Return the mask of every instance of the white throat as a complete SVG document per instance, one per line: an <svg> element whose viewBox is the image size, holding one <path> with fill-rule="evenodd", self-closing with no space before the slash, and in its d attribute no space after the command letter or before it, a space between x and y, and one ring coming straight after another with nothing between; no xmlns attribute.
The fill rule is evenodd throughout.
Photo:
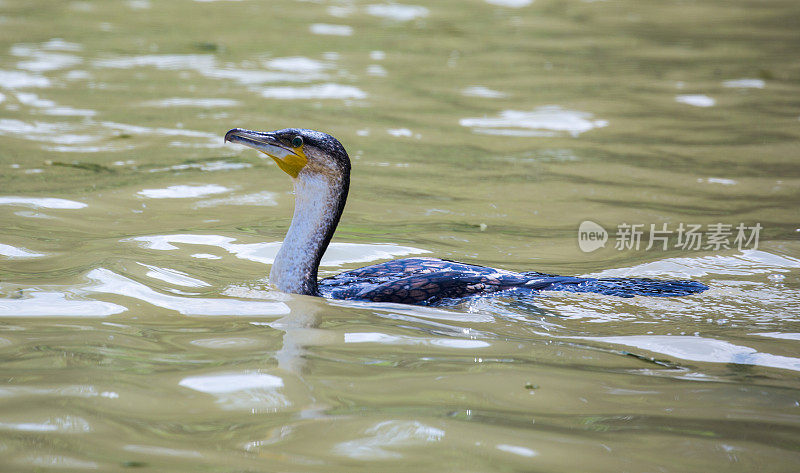
<svg viewBox="0 0 800 473"><path fill-rule="evenodd" d="M313 294L316 290L316 283L318 258L324 250L327 243L326 236L333 221L337 216L339 193L336 184L326 176L302 173L294 179L295 207L292 222L280 249L276 256L270 272L269 281L283 292L303 294Z"/></svg>

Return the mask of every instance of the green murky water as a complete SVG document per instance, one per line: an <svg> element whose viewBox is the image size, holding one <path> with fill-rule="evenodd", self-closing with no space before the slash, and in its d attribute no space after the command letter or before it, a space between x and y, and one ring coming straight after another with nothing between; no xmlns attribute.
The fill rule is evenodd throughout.
<svg viewBox="0 0 800 473"><path fill-rule="evenodd" d="M795 471L800 460L800 213L800 9L796 1L440 1L418 6L344 1L0 1L0 470L5 471L672 471ZM450 309L347 303L276 293L266 282L269 264L289 223L293 198L287 177L253 151L222 143L223 132L235 126L266 130L296 125L328 131L344 142L355 164L350 200L322 274L405 255L423 254L510 269L560 273L694 278L712 287L704 294L678 299L621 299L598 295L545 293L535 300L481 299ZM650 224L675 232L680 224L701 226L701 249L681 248L675 233L647 250ZM587 219L610 231L605 247L590 253L579 249L578 226ZM615 249L622 224L643 224L641 248ZM737 225L761 226L758 248L733 244ZM730 225L726 245L709 245L709 225Z"/></svg>

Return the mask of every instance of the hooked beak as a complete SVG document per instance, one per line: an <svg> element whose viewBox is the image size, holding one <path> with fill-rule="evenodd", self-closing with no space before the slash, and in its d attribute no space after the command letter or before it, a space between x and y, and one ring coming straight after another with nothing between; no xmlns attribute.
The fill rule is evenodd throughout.
<svg viewBox="0 0 800 473"><path fill-rule="evenodd" d="M224 139L227 142L238 143L257 150L267 155L273 159L284 172L295 178L307 163L307 159L303 151L302 146L297 148L292 148L282 143L274 133L254 131L238 128L234 128L227 132Z"/></svg>

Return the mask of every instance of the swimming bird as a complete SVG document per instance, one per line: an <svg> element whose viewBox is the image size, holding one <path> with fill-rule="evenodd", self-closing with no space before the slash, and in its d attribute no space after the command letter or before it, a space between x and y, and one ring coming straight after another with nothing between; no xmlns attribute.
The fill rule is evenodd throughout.
<svg viewBox="0 0 800 473"><path fill-rule="evenodd" d="M295 206L291 225L272 265L269 277L271 283L284 292L333 298L424 305L439 305L457 303L468 297L497 293L527 293L544 290L598 293L626 297L638 295L655 296L681 296L705 291L708 287L696 281L670 281L641 278L589 278L549 275L536 272L516 272L432 258L404 258L348 271L318 281L318 267L336 229L345 206L349 190L351 165L348 154L340 142L329 134L307 129L290 128L267 132L235 128L226 132L225 141L244 145L257 150L272 158L281 170L292 178L295 195Z"/></svg>

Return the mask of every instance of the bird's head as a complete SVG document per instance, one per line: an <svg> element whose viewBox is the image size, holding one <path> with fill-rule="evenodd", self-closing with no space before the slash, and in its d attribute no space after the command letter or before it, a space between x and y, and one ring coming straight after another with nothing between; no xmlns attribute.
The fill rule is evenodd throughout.
<svg viewBox="0 0 800 473"><path fill-rule="evenodd" d="M307 129L291 128L267 132L254 131L238 128L233 128L225 134L225 142L239 143L262 152L273 159L281 169L293 178L297 178L303 175L311 175L335 178L349 177L350 161L345 149L337 139L325 133Z"/></svg>

